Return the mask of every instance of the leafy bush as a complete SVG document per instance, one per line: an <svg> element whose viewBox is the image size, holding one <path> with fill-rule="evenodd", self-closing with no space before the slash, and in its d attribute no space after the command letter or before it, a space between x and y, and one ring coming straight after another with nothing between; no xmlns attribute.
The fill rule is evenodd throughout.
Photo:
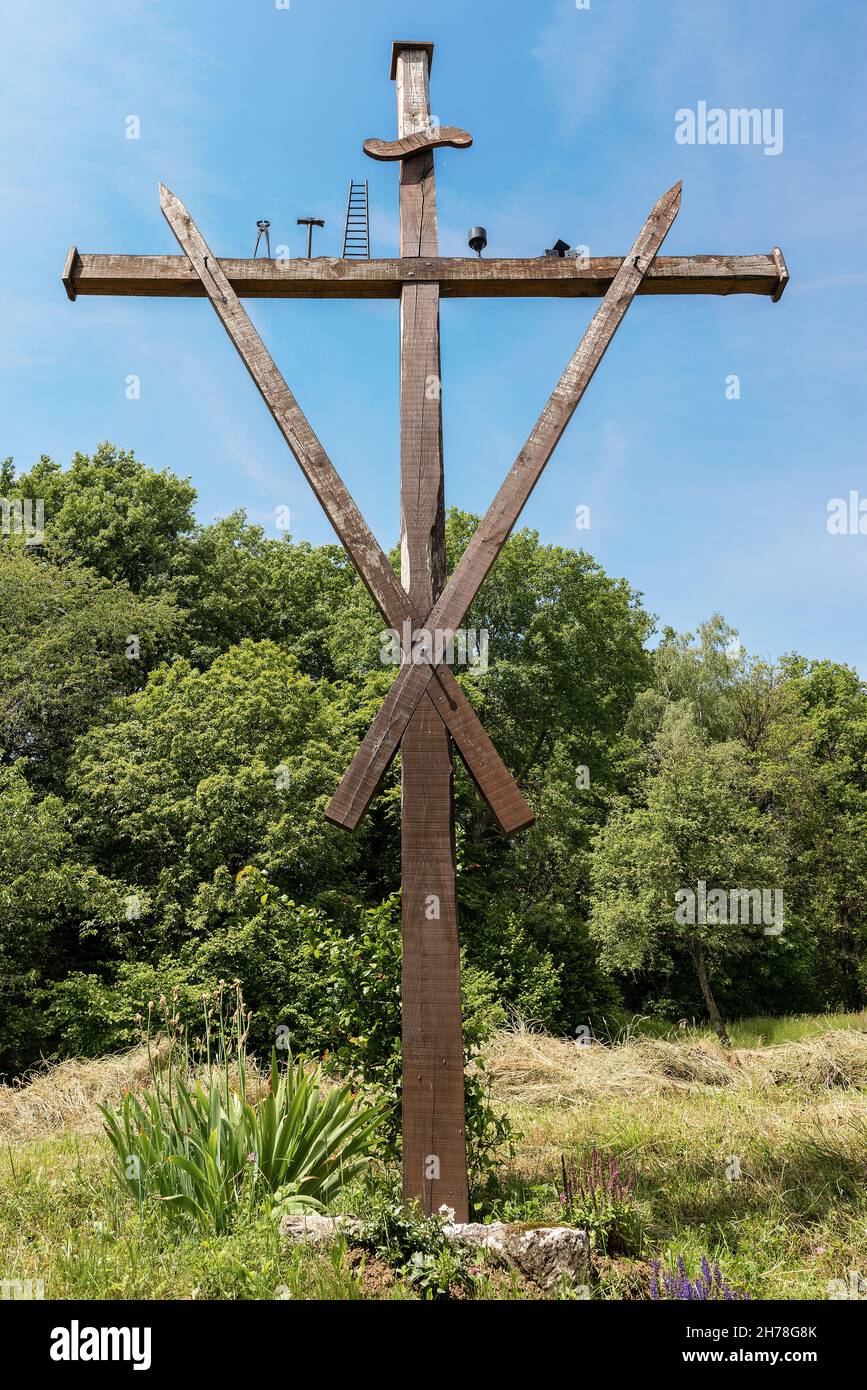
<svg viewBox="0 0 867 1390"><path fill-rule="evenodd" d="M379 1150L386 1158L399 1155L401 1132L401 935L399 894L373 908L344 907L345 922L330 921L319 911L298 904L276 891L265 873L248 867L233 878L222 872L199 896L214 906L214 918L204 913L197 924L209 933L155 962L123 962L110 984L93 975L73 974L54 986L46 1012L68 1050L91 1054L129 1046L139 1034L137 1019L147 1011L149 1000L168 996L182 1032L194 1029L203 993L219 994L221 980L237 978L254 1011L249 1026L249 1047L258 1056L267 1057L273 1048L324 1057L324 1070L357 1087L375 1088L384 1105L377 1135ZM466 1080L466 1125L470 1172L478 1194L492 1176L500 1156L509 1153L512 1133L508 1120L493 1109L479 1048L504 1017L492 978L471 964L463 970L464 1038L466 1060L475 1062Z"/></svg>
<svg viewBox="0 0 867 1390"><path fill-rule="evenodd" d="M336 1072L366 1085L375 1085L385 1097L386 1110L382 1133L386 1153L393 1158L399 1152L401 1131L401 933L398 894L381 905L360 914L358 925L351 933L327 922L308 927L300 944L294 981L295 1003L305 1047L327 1055ZM491 1180L499 1157L511 1151L512 1129L507 1118L493 1109L479 1049L503 1016L491 977L469 965L463 972L464 1047L466 1060L475 1064L465 1081L466 1127L470 1179L479 1191Z"/></svg>
<svg viewBox="0 0 867 1390"><path fill-rule="evenodd" d="M235 1046L227 1045L221 1030L217 1051L212 1057L210 1029L198 1051L205 1052L205 1080L193 1077L186 1053L177 1066L172 1045L165 1071L155 1054L151 1086L139 1097L128 1091L118 1112L100 1105L114 1153L118 1180L142 1205L151 1199L162 1204L170 1214L184 1213L209 1230L224 1232L238 1208L265 1200L286 1212L320 1210L335 1198L340 1189L366 1166L381 1113L379 1107L359 1107L349 1085L323 1090L322 1068L308 1070L303 1058L290 1058L282 1071L272 1051L269 1087L263 1096L250 1101L246 1036L249 1018L238 990L232 1022Z"/></svg>
<svg viewBox="0 0 867 1390"><path fill-rule="evenodd" d="M443 1233L443 1220L446 1213L430 1217L422 1216L416 1208L407 1208L396 1188L386 1187L369 1193L367 1203L367 1217L359 1235L352 1237L361 1247L389 1263L416 1288L422 1297L429 1300L447 1299L457 1290L473 1291L476 1287L478 1258L476 1254L476 1270L472 1266L469 1249L461 1244L448 1241Z"/></svg>
<svg viewBox="0 0 867 1390"><path fill-rule="evenodd" d="M21 758L11 767L0 767L0 994L0 1071L25 1068L51 1041L51 1022L46 1006L47 974L57 968L56 961L74 943L76 951L83 952L90 937L109 937L121 928L124 912L123 887L79 860L69 829L67 812L61 799L53 795L41 796L27 783L27 762Z"/></svg>

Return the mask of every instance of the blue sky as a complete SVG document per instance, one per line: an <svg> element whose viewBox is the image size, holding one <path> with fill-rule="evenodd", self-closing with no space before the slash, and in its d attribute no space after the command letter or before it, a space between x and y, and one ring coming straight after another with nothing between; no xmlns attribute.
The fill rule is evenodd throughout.
<svg viewBox="0 0 867 1390"><path fill-rule="evenodd" d="M203 521L240 506L276 535L275 508L290 506L293 535L324 542L332 532L207 303L192 300L66 299L59 278L67 250L175 253L176 243L158 208L159 179L184 199L217 255L251 255L257 217L270 217L273 242L303 253L299 214L326 217L315 248L338 255L349 177L370 179L373 255L397 254L396 167L364 158L362 139L395 136L395 91L388 74L392 38L433 39L432 108L442 121L470 129L474 148L437 155L441 251L464 255L469 225L487 226L490 255L538 255L559 236L598 255L624 254L659 194L682 177L684 201L665 253L784 251L792 279L780 305L755 296L636 300L522 518L549 543L586 546L611 574L627 576L662 622L685 630L721 610L751 651L770 658L794 649L867 669L867 536L829 536L826 504L856 488L866 500L865 401L867 6L847 0L832 7L780 0L698 4L693 0L594 0L582 11L570 0L533 3L295 0L283 11L271 0L87 0L42 0L6 8L0 33L3 154L0 164L0 452L26 467L44 452L63 462L106 437L193 480ZM398 532L397 303L257 302L248 308L286 377L384 546ZM442 310L447 503L483 512L587 325L595 301L447 301ZM675 112L698 105L783 109L783 152L769 157L757 146L677 144ZM591 530L575 531L577 505L591 506ZM141 399L125 399L127 375L141 377ZM139 116L141 139L125 138L127 116ZM740 376L740 400L725 398L729 375Z"/></svg>

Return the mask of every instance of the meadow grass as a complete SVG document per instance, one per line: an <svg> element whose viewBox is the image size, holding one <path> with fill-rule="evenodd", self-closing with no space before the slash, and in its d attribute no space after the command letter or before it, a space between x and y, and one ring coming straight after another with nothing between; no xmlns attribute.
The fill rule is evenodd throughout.
<svg viewBox="0 0 867 1390"><path fill-rule="evenodd" d="M814 1038L830 1030L867 1030L867 1009L856 1013L836 1011L818 1015L784 1015L777 1017L757 1016L747 1017L725 1024L733 1045L739 1048L764 1047ZM710 1026L683 1019L678 1024L638 1015L624 1023L611 1021L604 1029L604 1042L616 1042L642 1036L669 1039L717 1041Z"/></svg>
<svg viewBox="0 0 867 1390"><path fill-rule="evenodd" d="M143 1216L122 1191L109 1170L105 1143L97 1137L56 1136L44 1141L31 1141L5 1150L0 1187L0 1242L5 1280L43 1281L45 1298L75 1299L351 1299L361 1296L360 1280L338 1248L336 1254L282 1249L276 1224L266 1212L243 1214L229 1233L210 1237L169 1224L156 1210ZM411 1290L395 1289L387 1297L413 1296Z"/></svg>
<svg viewBox="0 0 867 1390"><path fill-rule="evenodd" d="M830 1284L854 1269L867 1276L867 1035L864 1015L827 1018L749 1019L732 1028L738 1046L728 1057L704 1034L632 1035L621 1046L585 1048L524 1029L497 1035L486 1058L496 1101L523 1134L484 1213L516 1220L557 1221L559 1157L564 1152L586 1164L593 1148L616 1159L622 1174L635 1174L635 1207L639 1232L632 1249L596 1256L592 1298L647 1298L649 1258L673 1261L682 1254L692 1270L703 1254L718 1262L730 1283L761 1299L827 1299ZM104 1098L124 1075L123 1058L63 1065L66 1123L46 1103L51 1073L35 1078L33 1103L38 1120L27 1119L27 1087L0 1097L0 1278L43 1281L46 1298L291 1299L415 1298L410 1282L338 1246L322 1253L281 1247L275 1223L265 1212L247 1213L226 1235L208 1238L193 1230L171 1229L157 1210L141 1215L111 1177L109 1147L90 1114L95 1090ZM535 1296L512 1280L482 1270L472 1290L478 1298L523 1298ZM364 1215L370 1184L357 1183L341 1204ZM128 1056L125 1076L135 1076L140 1059Z"/></svg>

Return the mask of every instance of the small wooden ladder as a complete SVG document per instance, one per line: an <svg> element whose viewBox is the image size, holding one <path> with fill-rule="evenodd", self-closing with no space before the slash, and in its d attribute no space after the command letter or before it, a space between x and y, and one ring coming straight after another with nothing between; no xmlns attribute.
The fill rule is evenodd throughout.
<svg viewBox="0 0 867 1390"><path fill-rule="evenodd" d="M343 258L370 258L368 195L368 181L358 182L350 180L346 217L343 250Z"/></svg>

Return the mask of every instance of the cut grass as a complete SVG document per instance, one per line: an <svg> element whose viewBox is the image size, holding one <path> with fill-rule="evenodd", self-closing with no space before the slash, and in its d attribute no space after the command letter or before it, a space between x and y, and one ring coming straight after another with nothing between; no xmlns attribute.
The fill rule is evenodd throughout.
<svg viewBox="0 0 867 1390"><path fill-rule="evenodd" d="M772 1047L739 1047L724 1051L712 1036L676 1033L667 1038L633 1035L617 1046L583 1045L518 1026L496 1034L485 1050L485 1060L498 1100L549 1105L592 1102L600 1096L638 1097L659 1092L703 1092L709 1088L749 1092L758 1098L785 1084L808 1094L830 1088L864 1090L867 1086L867 1032L838 1028L803 1033L802 1041L785 1042Z"/></svg>
<svg viewBox="0 0 867 1390"><path fill-rule="evenodd" d="M692 1269L704 1253L719 1262L730 1282L763 1299L827 1298L829 1282L867 1264L867 1034L840 1026L821 1028L822 1020L804 1020L798 1029L787 1019L786 1036L800 1038L774 1047L723 1050L708 1037L669 1041L638 1036L618 1047L586 1047L519 1029L493 1039L487 1057L495 1088L524 1137L512 1171L515 1188L535 1189L554 1168L564 1149L586 1164L593 1147L616 1157L621 1171L636 1173L635 1195L647 1235L643 1252L672 1262L681 1254ZM621 1278L615 1264L604 1297L631 1296L634 1271ZM750 1038L770 1021L753 1019L743 1033Z"/></svg>
<svg viewBox="0 0 867 1390"><path fill-rule="evenodd" d="M598 1258L593 1298L648 1297L647 1262L653 1256L672 1263L681 1253L692 1270L704 1253L719 1263L730 1283L760 1298L827 1298L830 1280L845 1279L852 1268L867 1274L867 1031L867 1015L822 1018L745 1021L731 1030L740 1045L728 1055L708 1036L669 1030L667 1037L650 1037L637 1030L619 1047L585 1046L520 1029L495 1036L486 1052L495 1098L523 1133L514 1161L501 1174L502 1190L491 1211L514 1220L557 1221L559 1156L564 1151L587 1163L593 1146L636 1175L635 1196L644 1242L626 1257ZM219 1239L169 1230L157 1211L141 1217L110 1178L108 1145L97 1133L96 1100L111 1102L147 1077L140 1053L93 1062L63 1063L19 1088L0 1088L0 1278L43 1281L46 1298L350 1298L405 1299L417 1296L408 1283L338 1247L331 1254L281 1248L275 1225L266 1214L252 1213ZM527 1290L492 1273L479 1278L477 1297L527 1298ZM345 1197L363 1216L364 1193L360 1187ZM779 1037L775 1046L759 1045L759 1038Z"/></svg>

